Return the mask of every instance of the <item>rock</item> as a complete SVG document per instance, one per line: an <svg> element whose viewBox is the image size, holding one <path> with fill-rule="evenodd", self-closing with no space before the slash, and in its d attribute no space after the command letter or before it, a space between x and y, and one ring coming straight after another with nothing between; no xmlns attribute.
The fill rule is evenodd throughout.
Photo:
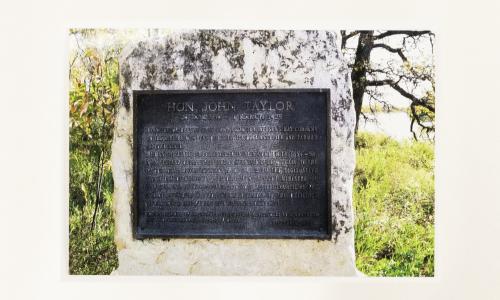
<svg viewBox="0 0 500 300"><path fill-rule="evenodd" d="M129 45L123 52L120 62L121 101L117 116L112 151L112 160L114 184L115 238L119 259L119 268L112 274L235 275L330 275L353 276L357 275L355 263L352 200L353 173L355 165L354 138L355 115L352 99L350 78L346 64L337 45L339 36L333 31L283 31L195 30L176 32L163 39L146 40ZM324 241L309 240L193 239L157 239L135 240L132 235L132 220L131 209L133 182L132 163L132 90L203 89L265 89L269 88L327 88L331 90L331 182L333 233L332 240Z"/></svg>

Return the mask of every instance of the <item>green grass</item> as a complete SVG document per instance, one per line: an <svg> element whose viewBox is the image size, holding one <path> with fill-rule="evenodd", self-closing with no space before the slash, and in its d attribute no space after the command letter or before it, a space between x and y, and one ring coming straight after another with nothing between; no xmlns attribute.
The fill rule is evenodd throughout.
<svg viewBox="0 0 500 300"><path fill-rule="evenodd" d="M88 156L74 150L70 152L70 184L69 229L69 268L70 274L85 275L99 275L110 274L118 265L116 250L113 237L114 235L114 221L112 209L112 192L113 184L109 162L104 168L103 191L103 201L99 206L97 215L95 228L91 229L95 203L89 190L92 186L93 165Z"/></svg>
<svg viewBox="0 0 500 300"><path fill-rule="evenodd" d="M434 272L434 152L432 143L424 142L408 142L400 143L385 136L365 133L358 133L356 140L357 163L354 181L354 204L356 216L355 230L356 238L356 263L359 270L370 276L433 276Z"/></svg>

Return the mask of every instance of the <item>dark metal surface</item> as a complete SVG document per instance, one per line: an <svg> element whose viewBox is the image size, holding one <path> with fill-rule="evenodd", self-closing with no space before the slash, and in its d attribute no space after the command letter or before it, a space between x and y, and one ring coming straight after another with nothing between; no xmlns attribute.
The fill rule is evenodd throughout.
<svg viewBox="0 0 500 300"><path fill-rule="evenodd" d="M281 238L330 239L332 230L329 183L329 134L328 127L329 89L294 89L272 90L257 90L135 91L133 96L134 136L134 194L133 213L135 238Z"/></svg>

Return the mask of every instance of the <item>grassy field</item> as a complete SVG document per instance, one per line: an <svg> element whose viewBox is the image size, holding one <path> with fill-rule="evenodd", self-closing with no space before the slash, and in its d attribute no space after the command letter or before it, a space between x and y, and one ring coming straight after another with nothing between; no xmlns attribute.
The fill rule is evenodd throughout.
<svg viewBox="0 0 500 300"><path fill-rule="evenodd" d="M357 165L355 172L353 195L356 218L355 228L356 240L356 262L359 270L370 276L433 276L434 272L434 152L432 143L422 142L410 142L400 143L385 136L365 133L358 133L356 141Z"/></svg>

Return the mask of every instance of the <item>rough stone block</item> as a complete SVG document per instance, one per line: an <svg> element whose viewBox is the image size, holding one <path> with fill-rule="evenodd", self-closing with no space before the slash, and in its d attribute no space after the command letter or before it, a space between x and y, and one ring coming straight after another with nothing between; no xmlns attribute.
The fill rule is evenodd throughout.
<svg viewBox="0 0 500 300"><path fill-rule="evenodd" d="M120 77L121 99L118 111L112 151L112 161L114 184L115 237L119 258L119 268L112 274L151 275L169 274L186 275L326 275L353 276L358 274L355 264L352 199L353 174L355 165L354 136L355 117L348 69L338 46L338 34L330 31L288 31L194 30L174 32L165 38L146 40L129 45L123 52L120 62ZM331 163L331 194L333 231L332 240L256 239L153 239L137 240L133 238L131 209L133 190L132 125L132 91L137 90L214 89L273 89L314 88L330 89Z"/></svg>

